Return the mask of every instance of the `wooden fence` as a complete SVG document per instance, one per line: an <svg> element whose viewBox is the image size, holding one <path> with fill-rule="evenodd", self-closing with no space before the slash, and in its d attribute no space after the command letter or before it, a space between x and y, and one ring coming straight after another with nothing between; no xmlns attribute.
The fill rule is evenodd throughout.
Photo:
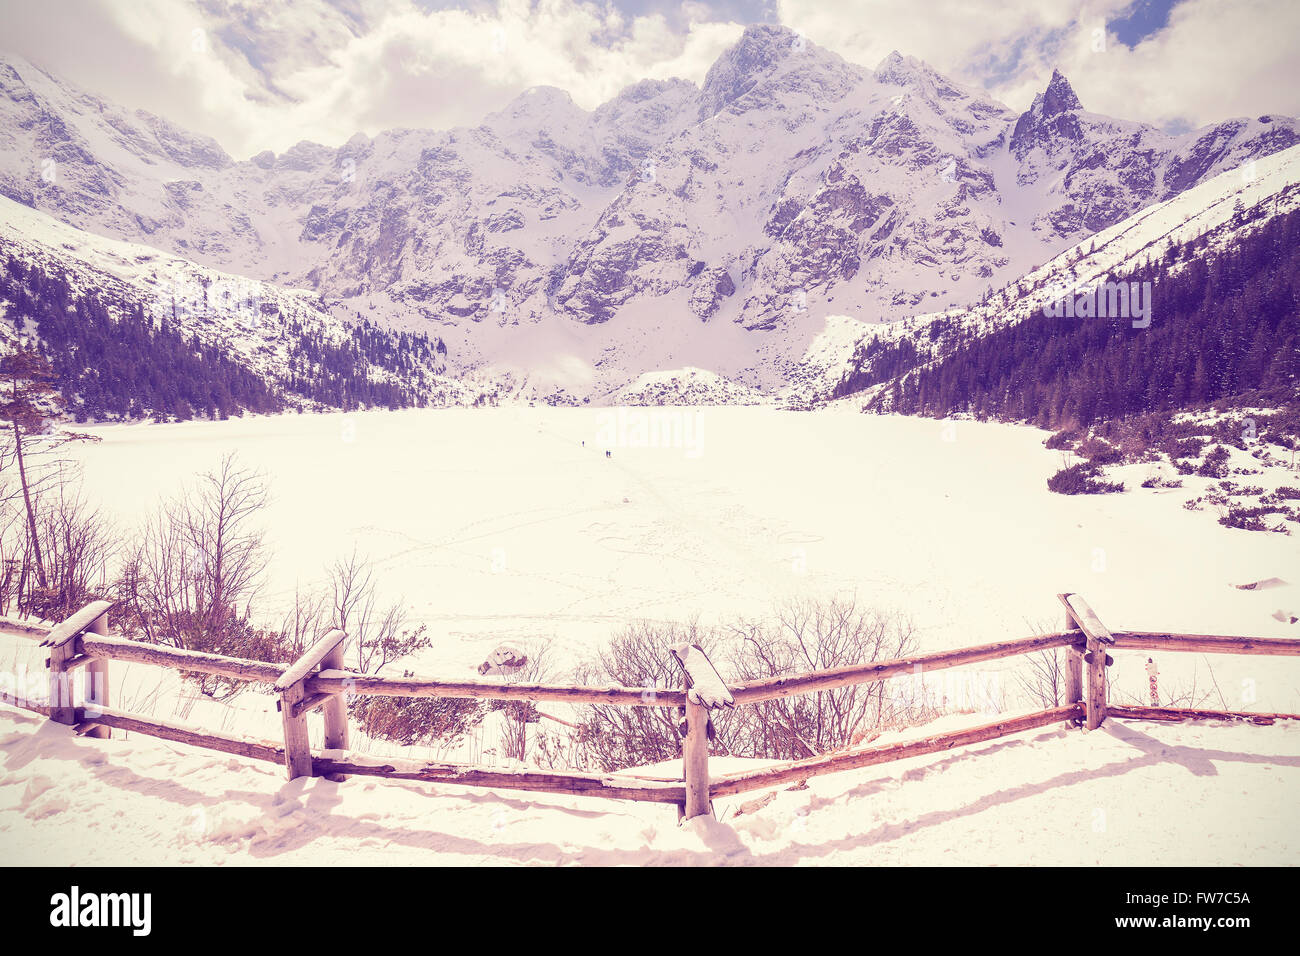
<svg viewBox="0 0 1300 956"><path fill-rule="evenodd" d="M682 645L671 650L683 669L683 689L578 686L438 680L358 674L343 669L346 633L331 629L292 664L282 665L141 643L108 635L109 601L93 602L51 630L42 646L48 646L49 699L46 705L3 694L0 701L31 709L88 736L106 737L117 728L283 765L289 778L312 775L341 781L353 775L674 804L685 819L712 812L713 798L960 747L1066 721L1093 731L1110 716L1132 719L1180 720L1190 718L1241 719L1264 723L1299 715L1108 705L1106 668L1114 663L1108 649L1300 656L1300 640L1108 630L1080 595L1061 594L1067 620L1063 631L991 644L727 685L697 645ZM1065 647L1066 648L1065 704L957 731L881 746L866 746L709 778L710 711ZM681 777L658 778L621 772L604 774L493 768L445 762L376 758L348 751L347 694L396 697L466 698L676 708L684 717ZM169 721L134 716L111 707L108 660L158 665L185 672L270 684L277 695L284 739L271 741L212 733ZM307 717L318 710L324 718L324 749L314 754L309 744ZM78 705L74 677L84 671L84 688Z"/></svg>

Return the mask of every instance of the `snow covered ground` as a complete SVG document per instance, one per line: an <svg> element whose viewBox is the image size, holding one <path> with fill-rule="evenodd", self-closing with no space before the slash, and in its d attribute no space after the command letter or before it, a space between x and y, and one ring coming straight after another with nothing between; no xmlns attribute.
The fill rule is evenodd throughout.
<svg viewBox="0 0 1300 956"><path fill-rule="evenodd" d="M413 620L429 624L434 647L400 666L443 679L468 678L498 643L550 640L556 679L632 619L726 621L762 615L785 596L845 594L911 616L923 651L970 645L1060 628L1059 591L1081 592L1110 628L1300 637L1279 608L1297 608L1297 538L1228 529L1181 506L1186 495L1137 490L1120 495L1062 498L1045 490L1061 456L1041 446L1046 433L1017 426L860 415L839 407L808 414L767 408L509 408L261 418L227 422L97 427L103 441L78 447L88 493L126 528L229 450L268 474L274 499L265 521L275 555L263 607L268 613L354 547L374 558L384 593L404 597ZM672 808L358 780L284 782L281 769L134 736L82 741L25 713L0 705L0 844L8 861L406 862L1259 863L1300 863L1292 806L1300 779L1300 727L1110 723L1099 733L1039 731L976 747L983 760L952 753L818 779L752 813L733 815L752 795L719 801L720 823L677 828ZM1206 707L1300 712L1300 662L1293 658L1165 654L1158 657L1163 693L1207 693ZM223 731L277 739L280 725L270 697L250 691L228 706L201 699L167 671L113 664L115 706ZM0 634L0 671L41 674L40 650L31 638ZM1116 652L1116 696L1145 697L1145 653ZM1017 708L1014 660L981 666L1001 681L1004 706ZM970 713L906 732L908 737L989 719ZM1233 585L1276 577L1286 584L1247 592Z"/></svg>
<svg viewBox="0 0 1300 956"><path fill-rule="evenodd" d="M79 447L88 492L127 527L230 450L268 474L274 501L266 519L275 554L266 608L323 579L325 565L355 548L376 560L383 593L405 599L413 619L427 623L435 646L411 667L444 677L469 677L498 643L550 640L557 662L579 659L631 619L726 621L763 614L786 596L855 592L860 600L908 614L926 651L971 645L1060 628L1059 591L1081 592L1110 628L1300 637L1296 626L1274 619L1278 609L1300 609L1300 538L1227 529L1181 506L1188 495L1137 489L1122 495L1065 497L1048 493L1045 478L1061 467L1061 454L1041 447L1047 433L1018 426L861 415L840 408L801 414L766 407L575 409L505 407L264 418L225 422L101 427L102 442ZM1293 660L1218 657L1213 669L1228 707L1300 711L1300 668ZM1206 657L1171 655L1159 664L1170 680L1208 680ZM1117 666L1123 686L1141 694L1146 678L1137 655L1122 655ZM1251 592L1232 585L1280 576L1287 586Z"/></svg>
<svg viewBox="0 0 1300 956"><path fill-rule="evenodd" d="M317 777L285 782L281 768L139 737L101 741L75 737L70 730L0 705L0 838L5 863L50 865L161 864L459 865L524 863L614 865L768 864L895 865L1293 865L1300 861L1300 826L1293 812L1300 771L1300 727L1109 721L1099 732L1047 728L962 750L811 780L805 790L780 790L773 801L749 814L734 811L755 794L716 801L717 822L703 817L679 828L673 807L353 779L337 784Z"/></svg>

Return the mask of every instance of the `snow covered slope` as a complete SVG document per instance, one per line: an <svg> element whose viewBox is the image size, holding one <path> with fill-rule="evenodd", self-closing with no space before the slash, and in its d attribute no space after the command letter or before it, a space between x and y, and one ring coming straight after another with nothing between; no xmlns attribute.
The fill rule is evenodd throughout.
<svg viewBox="0 0 1300 956"><path fill-rule="evenodd" d="M110 306L127 313L139 305L158 322L167 321L185 336L195 335L204 343L218 344L228 356L272 384L283 385L289 377L291 358L305 340L318 338L335 344L349 340L353 321L337 309L332 314L317 294L218 271L143 245L105 238L66 225L42 213L0 196L0 262L11 260L69 278L75 295L92 293ZM469 403L479 392L462 382L444 376L445 364L434 352L434 360L418 363L427 379L424 396L432 405ZM414 376L372 364L366 372L372 380L413 384ZM0 340L12 340L18 333L11 320L0 325Z"/></svg>
<svg viewBox="0 0 1300 956"><path fill-rule="evenodd" d="M811 389L815 396L827 398L848 374L870 380L874 374L871 344L911 341L919 364L942 357L956 343L1013 325L1068 296L1094 287L1160 255L1171 241L1181 244L1205 236L1212 249L1230 245L1237 234L1254 229L1271 217L1300 207L1300 147L1292 147L1221 174L1084 239L971 308L919 315L880 328L840 318L829 320L792 375L790 390Z"/></svg>
<svg viewBox="0 0 1300 956"><path fill-rule="evenodd" d="M690 367L677 370L644 373L631 383L618 391L614 397L615 404L635 406L646 405L748 405L765 401L764 396L755 390L728 380L706 370Z"/></svg>
<svg viewBox="0 0 1300 956"><path fill-rule="evenodd" d="M1058 592L1078 590L1111 627L1294 637L1298 628L1273 617L1278 608L1300 608L1296 537L1233 530L1183 508L1184 493L1065 497L1048 492L1045 479L1061 467L1061 454L1044 448L1042 430L1010 425L860 414L848 407L793 414L770 406L675 408L536 407L387 411L144 426L87 426L103 440L71 450L87 477L86 493L129 528L230 451L269 479L273 501L266 515L267 544L275 556L260 604L276 623L297 589L323 584L326 566L354 549L373 558L382 590L428 628L435 647L409 666L423 672L470 677L498 644L550 641L560 661L579 660L631 620L690 620L722 624L760 615L788 597L856 593L862 601L907 613L927 651L966 646L1051 629L1059 619ZM1300 711L1300 661L1271 661L1266 682L1255 657L1214 664L1224 688L1255 675L1261 708ZM1232 585L1276 576L1289 580L1288 588L1249 593ZM1096 571L1098 548L1108 556L1105 573ZM112 479L127 471L139 477L127 484Z"/></svg>

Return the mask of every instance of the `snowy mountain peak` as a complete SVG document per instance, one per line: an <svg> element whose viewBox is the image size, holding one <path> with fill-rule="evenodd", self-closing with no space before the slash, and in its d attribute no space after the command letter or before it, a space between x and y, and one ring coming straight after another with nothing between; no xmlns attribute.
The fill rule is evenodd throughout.
<svg viewBox="0 0 1300 956"><path fill-rule="evenodd" d="M225 170L233 165L233 160L215 140L180 127L152 113L141 110L129 111L85 91L73 88L20 56L0 53L0 102L6 103L6 117L13 125L5 128L31 132L38 156L61 164L68 161L81 162L88 158L102 162L132 157L151 165L159 161L207 170ZM93 191L101 195L113 188L112 177L94 184Z"/></svg>
<svg viewBox="0 0 1300 956"><path fill-rule="evenodd" d="M1079 140L1083 136L1077 114L1083 106L1066 78L1059 70L1055 70L1044 92L1037 94L1030 109L1020 116L1012 133L1011 146L1019 157L1035 145L1046 144L1058 139Z"/></svg>
<svg viewBox="0 0 1300 956"><path fill-rule="evenodd" d="M894 50L878 64L873 72L880 83L903 86L915 83L919 76L928 71L928 66L923 62L912 56L905 56Z"/></svg>
<svg viewBox="0 0 1300 956"><path fill-rule="evenodd" d="M1067 78L1057 69L1053 73L1045 92L1041 96L1041 114L1044 118L1055 116L1063 112L1082 109L1082 105Z"/></svg>
<svg viewBox="0 0 1300 956"><path fill-rule="evenodd" d="M584 113L576 104L568 92L554 86L540 85L526 89L507 104L505 108L487 118L484 125L494 125L498 121L508 118L517 119L524 117L532 117L542 120L556 113Z"/></svg>
<svg viewBox="0 0 1300 956"><path fill-rule="evenodd" d="M701 121L707 120L754 88L762 78L774 72L779 64L794 53L802 52L814 46L786 26L754 25L746 28L740 39L723 53L708 71L702 87L699 117Z"/></svg>
<svg viewBox="0 0 1300 956"><path fill-rule="evenodd" d="M598 113L604 110L616 109L621 105L640 103L648 101L668 93L680 93L693 94L698 92L698 88L688 80L677 78L663 80L645 79L627 86L612 99L597 109Z"/></svg>

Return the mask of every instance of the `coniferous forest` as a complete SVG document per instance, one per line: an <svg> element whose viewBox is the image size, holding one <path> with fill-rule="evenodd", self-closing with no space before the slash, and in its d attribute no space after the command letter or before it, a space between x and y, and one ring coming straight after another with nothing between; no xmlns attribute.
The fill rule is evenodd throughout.
<svg viewBox="0 0 1300 956"><path fill-rule="evenodd" d="M1085 426L1141 414L1168 412L1226 399L1275 406L1294 405L1300 380L1300 211L1277 216L1226 249L1208 250L1200 240L1183 245L1169 244L1157 259L1116 280L1151 283L1152 323L1136 330L1128 318L1053 318L1038 313L1010 328L958 344L953 352L926 367L916 368L920 357L909 340L869 346L872 374L847 377L838 390L841 396L894 378L894 385L874 398L875 409L940 417L955 413L1022 421L1050 428Z"/></svg>
<svg viewBox="0 0 1300 956"><path fill-rule="evenodd" d="M287 407L286 394L344 411L365 407L404 408L423 404L429 366L446 347L423 333L390 332L363 321L352 327L350 336L337 342L292 320L283 329L290 348L287 367L273 371L271 381L239 362L221 342L205 342L183 331L175 319L155 319L142 302L107 302L95 294L76 293L65 277L9 258L0 279L0 300L7 303L5 317L19 333L35 334L42 351L51 362L66 409L79 421L145 418L187 420L194 417L224 418L244 412L275 412ZM376 382L370 373L377 367L395 373L394 378Z"/></svg>

